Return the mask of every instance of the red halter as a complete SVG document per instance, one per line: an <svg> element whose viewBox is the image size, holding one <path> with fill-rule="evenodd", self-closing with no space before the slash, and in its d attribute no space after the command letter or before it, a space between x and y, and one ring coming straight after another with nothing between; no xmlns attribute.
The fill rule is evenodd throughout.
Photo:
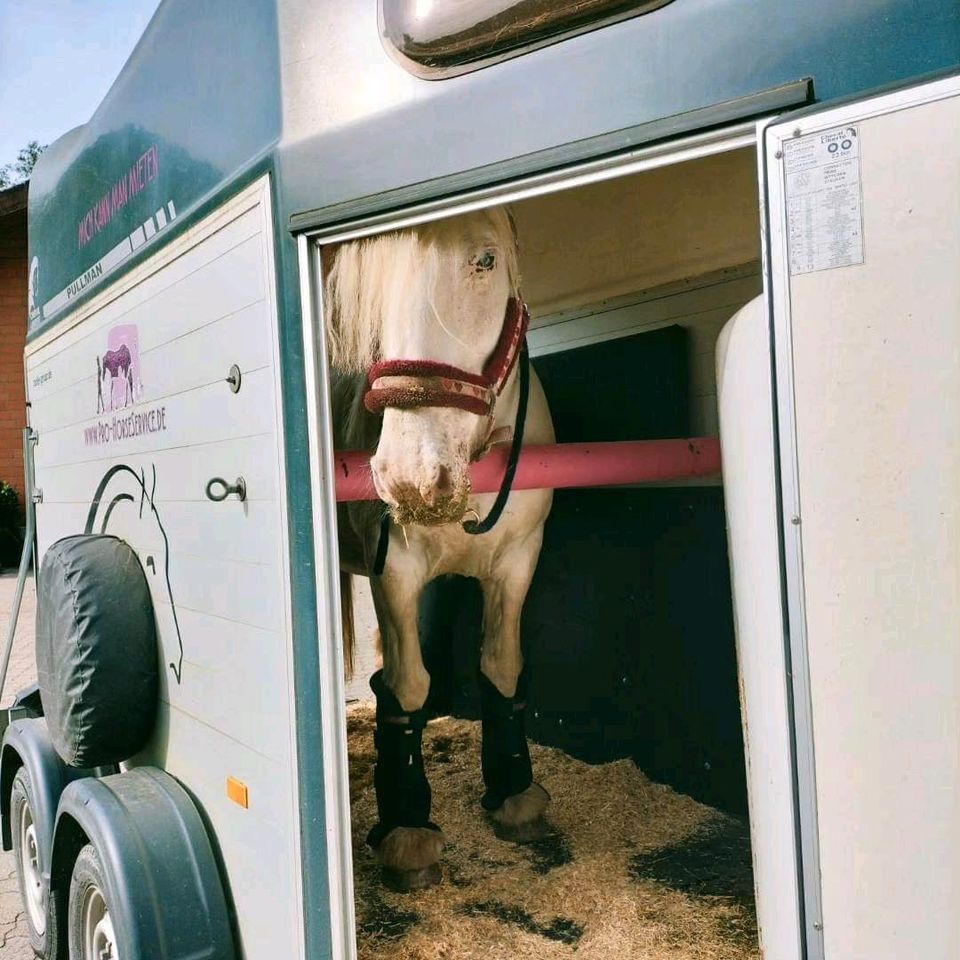
<svg viewBox="0 0 960 960"><path fill-rule="evenodd" d="M369 370L368 379L371 388L364 397L365 407L372 413L380 413L388 407L407 409L429 406L459 408L480 416L492 415L497 395L501 393L516 363L529 323L529 311L521 299L511 297L507 303L503 325L498 342L482 373L478 375L447 364L426 360L388 360L377 363Z"/></svg>

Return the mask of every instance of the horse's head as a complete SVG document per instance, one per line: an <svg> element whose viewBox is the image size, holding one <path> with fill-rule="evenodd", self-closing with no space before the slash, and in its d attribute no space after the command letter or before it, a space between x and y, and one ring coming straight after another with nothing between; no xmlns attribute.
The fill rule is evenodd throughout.
<svg viewBox="0 0 960 960"><path fill-rule="evenodd" d="M358 373L373 371L375 394L392 397L373 409L383 409L382 431L371 466L376 489L399 522L434 524L460 520L465 513L469 491L468 465L486 445L494 421L482 402L447 405L448 392L426 401L424 391L445 389L458 371L481 378L497 349L512 300L519 296L516 239L508 213L503 209L493 209L344 245L338 249L327 279L328 335L333 366Z"/></svg>

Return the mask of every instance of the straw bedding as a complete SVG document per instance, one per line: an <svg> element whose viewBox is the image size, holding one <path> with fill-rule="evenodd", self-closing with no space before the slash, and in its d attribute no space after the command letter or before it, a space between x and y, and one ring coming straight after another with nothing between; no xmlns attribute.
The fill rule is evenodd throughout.
<svg viewBox="0 0 960 960"><path fill-rule="evenodd" d="M594 960L753 960L759 959L746 825L647 779L629 759L592 767L558 751L531 743L535 775L552 795L547 836L523 846L497 839L480 807L479 724L447 718L431 721L424 736L424 752L434 798L433 818L445 831L442 884L414 894L393 894L380 884L379 867L362 840L376 819L372 707L363 703L348 709L348 724L357 922L360 960L496 960L500 958Z"/></svg>

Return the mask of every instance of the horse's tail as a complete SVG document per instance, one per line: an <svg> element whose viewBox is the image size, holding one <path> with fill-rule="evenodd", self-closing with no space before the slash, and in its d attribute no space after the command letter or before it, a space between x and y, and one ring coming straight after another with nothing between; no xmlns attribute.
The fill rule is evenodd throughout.
<svg viewBox="0 0 960 960"><path fill-rule="evenodd" d="M345 674L348 679L352 677L354 668L355 635L352 582L352 574L341 571L340 576L340 585L342 628L342 641L343 645Z"/></svg>

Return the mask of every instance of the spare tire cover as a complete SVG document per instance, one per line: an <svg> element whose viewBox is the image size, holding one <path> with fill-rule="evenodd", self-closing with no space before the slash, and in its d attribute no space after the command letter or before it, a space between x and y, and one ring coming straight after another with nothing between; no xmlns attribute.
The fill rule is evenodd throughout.
<svg viewBox="0 0 960 960"><path fill-rule="evenodd" d="M76 535L59 540L46 551L39 574L36 643L37 668L41 699L52 743L65 762L82 768L119 763L142 749L152 733L156 717L158 696L158 653L154 612L144 572L134 551L126 542L110 535Z"/></svg>

